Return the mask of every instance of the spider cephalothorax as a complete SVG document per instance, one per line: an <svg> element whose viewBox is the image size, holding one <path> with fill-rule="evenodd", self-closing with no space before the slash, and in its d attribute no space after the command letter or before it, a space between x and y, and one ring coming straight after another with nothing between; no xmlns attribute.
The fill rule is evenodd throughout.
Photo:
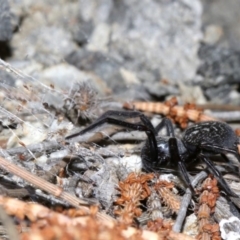
<svg viewBox="0 0 240 240"><path fill-rule="evenodd" d="M209 158L209 156L216 154L221 154L226 159L225 153L229 153L234 154L240 162L240 158L237 147L238 142L238 138L231 127L229 127L226 123L214 121L202 122L195 124L186 129L182 139L175 137L173 125L170 119L165 118L154 128L149 119L142 113L135 111L107 111L95 122L80 132L69 136L65 139L69 139L85 133L105 123L113 124L135 130L144 131L148 137L144 146L141 154L143 166L147 171L158 171L164 167L176 168L189 188L193 191L193 188L185 165L198 159L204 162L209 170L214 174L225 191L232 196L237 196L231 190L220 173ZM140 118L141 122L139 123L132 123L122 120L124 118ZM162 128L166 128L167 132L166 136L159 136L158 133Z"/></svg>

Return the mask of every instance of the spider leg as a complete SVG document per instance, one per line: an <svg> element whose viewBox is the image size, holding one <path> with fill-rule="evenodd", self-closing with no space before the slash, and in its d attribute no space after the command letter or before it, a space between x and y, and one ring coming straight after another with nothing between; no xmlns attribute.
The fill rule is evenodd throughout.
<svg viewBox="0 0 240 240"><path fill-rule="evenodd" d="M152 124L148 118L143 114L141 112L133 111L113 111L111 110L106 112L101 116L93 123L81 131L75 134L73 134L67 137L67 139L69 139L75 137L79 135L82 135L89 131L90 131L108 121L104 120L111 117L114 117L110 119L112 119L119 120L121 123L121 119L120 121L119 118L123 117L126 118L135 118L139 117L144 125L151 131L155 134L153 135L157 135L157 133L154 128ZM122 125L115 123L111 123L120 126L124 126L130 128L134 130L139 130L135 128L131 128L131 123L129 123L129 127L124 125ZM117 117L118 119L114 119Z"/></svg>
<svg viewBox="0 0 240 240"><path fill-rule="evenodd" d="M234 163L230 160L229 159L224 153L221 153L221 157L224 159L227 164L227 165L231 170L233 173L238 174L239 173L239 169L238 166L234 165Z"/></svg>
<svg viewBox="0 0 240 240"><path fill-rule="evenodd" d="M6 125L3 124L1 120L0 123L0 132L2 128L3 129L16 129L17 127L17 123L13 123Z"/></svg>
<svg viewBox="0 0 240 240"><path fill-rule="evenodd" d="M170 138L169 141L169 149L171 157L173 160L177 161L178 166L178 170L181 175L181 176L187 185L190 190L191 190L192 194L196 193L195 192L193 186L191 184L190 178L189 178L186 167L184 162L181 158L179 152L176 138Z"/></svg>
<svg viewBox="0 0 240 240"><path fill-rule="evenodd" d="M108 111L105 113L98 119L93 123L81 131L79 132L66 137L66 139L70 139L77 136L85 134L85 133L94 129L99 126L104 125L102 124L107 123L119 126L125 127L129 129L141 131L143 131L147 134L151 151L151 155L150 157L153 161L157 161L158 157L158 149L157 144L156 137L155 137L157 134L153 126L148 118L143 114L139 112L135 111ZM121 117L130 118L134 118L139 117L143 124L136 123L132 123L118 119L112 117L116 117L121 118Z"/></svg>
<svg viewBox="0 0 240 240"><path fill-rule="evenodd" d="M158 133L159 131L163 129L163 127L166 127L167 131L167 136L175 137L174 130L172 122L169 118L163 118L161 122L155 127L155 131Z"/></svg>
<svg viewBox="0 0 240 240"><path fill-rule="evenodd" d="M103 119L107 117L120 117L131 118L135 118L139 117L144 125L148 127L151 131L155 133L156 136L157 134L157 133L154 128L152 124L148 118L143 114L141 112L135 111L119 111L109 110L101 116L100 117L98 120Z"/></svg>
<svg viewBox="0 0 240 240"><path fill-rule="evenodd" d="M219 146L206 144L201 144L200 147L201 149L206 150L212 151L218 153L229 153L234 155L238 160L240 163L240 156L237 149L235 150L236 149L232 149L224 148Z"/></svg>
<svg viewBox="0 0 240 240"><path fill-rule="evenodd" d="M198 154L200 155L198 157L207 165L210 170L211 168L211 170L213 174L218 180L220 184L226 192L228 194L234 197L239 197L239 196L232 192L232 191L229 187L227 183L224 179L221 174L218 170L214 165L211 160L210 160L202 154Z"/></svg>

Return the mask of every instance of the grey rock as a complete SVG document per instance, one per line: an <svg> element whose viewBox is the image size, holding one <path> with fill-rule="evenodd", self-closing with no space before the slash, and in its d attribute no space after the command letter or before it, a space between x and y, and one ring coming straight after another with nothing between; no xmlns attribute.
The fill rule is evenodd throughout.
<svg viewBox="0 0 240 240"><path fill-rule="evenodd" d="M223 32L221 36L220 40L218 44L222 46L230 47L236 50L240 50L240 30L239 25L240 17L239 13L240 9L240 1L236 0L227 0L229 1L221 0L214 1L204 0L200 0L203 4L203 27L207 29L209 25L217 25L221 28ZM220 33L216 32L216 36Z"/></svg>
<svg viewBox="0 0 240 240"><path fill-rule="evenodd" d="M204 104L206 103L206 98L205 98L201 87L199 86L188 86L182 83L179 83L180 97L182 104L187 103Z"/></svg>
<svg viewBox="0 0 240 240"><path fill-rule="evenodd" d="M73 30L73 38L78 44L82 46L82 45L87 44L89 36L89 34L90 36L93 30L93 25L91 21L87 22L82 22L82 24L80 24L74 29Z"/></svg>
<svg viewBox="0 0 240 240"><path fill-rule="evenodd" d="M211 102L219 104L233 104L232 94L234 90L234 86L226 84L225 84L214 87L206 89L205 92L206 95ZM239 97L237 96L233 97L237 99L236 105L239 105ZM238 93L237 95L239 95Z"/></svg>
<svg viewBox="0 0 240 240"><path fill-rule="evenodd" d="M67 32L62 28L54 26L50 27L44 26L46 27L41 27L37 28L32 31L26 36L24 41L22 38L23 36L20 34L15 35L13 41L13 45L16 46L15 51L15 57L22 59L27 55L27 58L36 60L46 66L56 64L62 62L63 58L75 49L76 49L76 45L71 41L71 34ZM22 43L19 48L19 42Z"/></svg>
<svg viewBox="0 0 240 240"><path fill-rule="evenodd" d="M69 63L74 65L81 70L95 74L105 81L110 88L115 92L119 92L126 89L126 86L120 72L120 69L121 65L117 58L110 57L106 54L98 51L94 51L94 52L82 49L79 49L79 50L72 53L68 56L66 57L66 61Z"/></svg>
<svg viewBox="0 0 240 240"><path fill-rule="evenodd" d="M107 85L98 77L85 71L82 71L66 63L62 63L45 69L43 70L41 75L39 78L39 80L47 85L54 84L55 88L61 91L70 92L75 83L78 83L87 82L101 95L106 95L106 93L110 91Z"/></svg>
<svg viewBox="0 0 240 240"><path fill-rule="evenodd" d="M160 98L169 95L176 95L180 92L179 91L176 86L169 84L164 84L160 82L152 83L146 82L144 85L149 93L154 96Z"/></svg>
<svg viewBox="0 0 240 240"><path fill-rule="evenodd" d="M122 58L123 66L129 70L136 71L144 69L150 72L156 72L160 75L173 81L185 80L189 80L194 76L198 61L197 52L201 35L201 3L197 0L191 1L183 0L175 1L163 0L161 1L147 0L140 1L132 0L119 1L107 0L98 1L94 0L88 1L84 0L79 0L80 10L80 18L84 21L90 21L94 23L96 28L104 23L109 24L111 32L108 44L108 52L110 56L118 55ZM89 44L95 44L91 36L89 36ZM141 73L136 77L141 78ZM157 80L155 76L154 80Z"/></svg>
<svg viewBox="0 0 240 240"><path fill-rule="evenodd" d="M100 22L107 21L111 13L112 8L114 3L113 2L112 0L97 0L99 1L91 0L80 0L79 3L79 9L80 15L83 21L89 21L93 19L95 22L96 23Z"/></svg>
<svg viewBox="0 0 240 240"><path fill-rule="evenodd" d="M16 78L12 75L14 74L9 73L4 70L3 71L0 67L0 88L6 88L10 86L12 87L16 85L15 84Z"/></svg>
<svg viewBox="0 0 240 240"><path fill-rule="evenodd" d="M20 21L17 23L18 31L15 33L11 43L14 57L21 60L26 58L32 60L34 59L45 66L56 64L63 61L65 56L78 48L77 44L73 42L73 35L78 26L77 22L77 2L75 1L62 0L57 3L52 0L46 0L42 1L38 0L34 1L23 0L19 1L15 0L11 0L11 9L13 9L14 15L19 19L24 19L24 21Z"/></svg>
<svg viewBox="0 0 240 240"><path fill-rule="evenodd" d="M214 86L227 83L229 84L236 83L240 83L240 52L236 50L228 48L220 47L215 45L203 44L199 51L199 56L202 61L198 69L197 73L205 78L204 83L203 82L204 87Z"/></svg>
<svg viewBox="0 0 240 240"><path fill-rule="evenodd" d="M12 36L12 32L11 17L10 9L9 4L7 0L0 0L0 41L5 41L10 40Z"/></svg>

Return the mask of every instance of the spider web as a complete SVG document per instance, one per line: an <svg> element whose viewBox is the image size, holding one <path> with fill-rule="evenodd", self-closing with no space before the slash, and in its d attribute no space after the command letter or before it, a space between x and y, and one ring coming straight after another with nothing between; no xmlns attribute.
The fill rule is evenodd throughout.
<svg viewBox="0 0 240 240"><path fill-rule="evenodd" d="M0 120L3 126L7 127L10 124L14 123L19 125L16 130L11 130L12 136L20 141L26 141L26 144L35 143L38 137L40 141L46 138L50 130L50 127L54 120L54 114L52 113L43 106L47 96L56 96L64 98L67 94L62 91L58 91L40 82L34 78L25 74L4 61L0 59L0 68L2 73L2 77L0 80L1 102L0 107Z"/></svg>

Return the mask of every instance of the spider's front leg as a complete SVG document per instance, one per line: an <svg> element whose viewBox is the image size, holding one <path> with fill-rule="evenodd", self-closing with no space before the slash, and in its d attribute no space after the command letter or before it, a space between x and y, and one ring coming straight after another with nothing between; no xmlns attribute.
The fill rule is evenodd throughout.
<svg viewBox="0 0 240 240"><path fill-rule="evenodd" d="M192 194L196 193L195 192L190 180L184 161L181 158L179 152L178 144L177 143L177 139L175 138L170 138L169 141L169 150L171 157L171 161L173 161L177 164L178 170L185 183L186 183L188 188L191 190Z"/></svg>
<svg viewBox="0 0 240 240"><path fill-rule="evenodd" d="M157 133L165 127L167 131L167 136L173 137L173 138L175 137L173 125L172 121L168 118L164 117L166 118L161 119L163 120L155 127L156 134Z"/></svg>
<svg viewBox="0 0 240 240"><path fill-rule="evenodd" d="M158 151L156 137L157 133L149 119L143 114L141 112L133 111L107 111L93 123L81 131L79 132L66 137L66 141L67 140L71 139L80 135L82 135L106 123L124 127L130 129L134 130L143 131L147 134L151 150L151 156L148 157L152 158L152 161L157 161L158 157ZM136 123L132 123L125 121L121 120L121 118L137 118L137 117L141 119L142 124Z"/></svg>

